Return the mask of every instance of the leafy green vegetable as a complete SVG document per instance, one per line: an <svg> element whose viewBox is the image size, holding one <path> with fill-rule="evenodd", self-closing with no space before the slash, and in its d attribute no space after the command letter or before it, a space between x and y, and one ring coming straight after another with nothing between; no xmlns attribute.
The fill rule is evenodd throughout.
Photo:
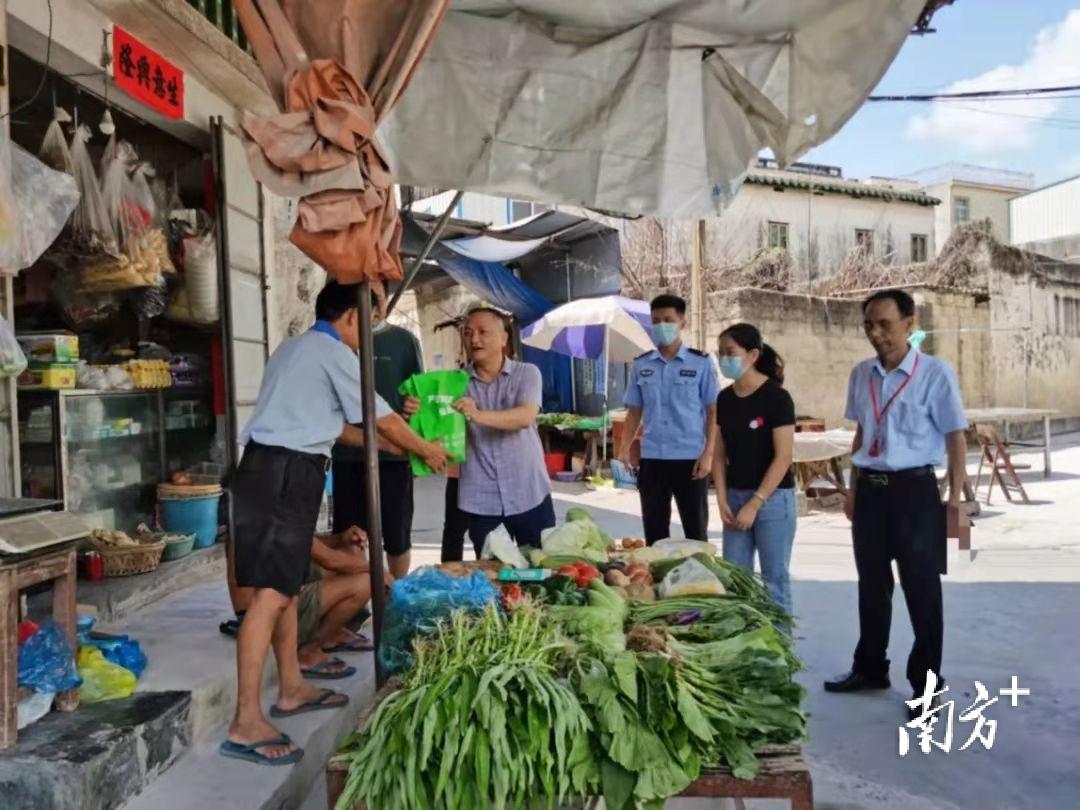
<svg viewBox="0 0 1080 810"><path fill-rule="evenodd" d="M592 562L601 562L607 559L607 544L599 527L589 519L566 523L560 527L550 530L543 535L542 548L548 555L571 555L583 557Z"/></svg>
<svg viewBox="0 0 1080 810"><path fill-rule="evenodd" d="M572 522L584 520L596 522L590 512L582 507L575 507L568 509L565 518L567 522Z"/></svg>
<svg viewBox="0 0 1080 810"><path fill-rule="evenodd" d="M467 810L482 807L531 807L542 801L548 807L594 791L600 780L599 767L593 756L589 721L574 690L556 676L555 666L562 649L553 626L536 610L520 609L504 616L492 605L479 618L456 612L433 638L417 644L416 664L406 675L402 688L388 697L373 714L365 728L344 743L351 764L345 788L336 809L349 810L362 800L370 810L408 810L433 807Z"/></svg>

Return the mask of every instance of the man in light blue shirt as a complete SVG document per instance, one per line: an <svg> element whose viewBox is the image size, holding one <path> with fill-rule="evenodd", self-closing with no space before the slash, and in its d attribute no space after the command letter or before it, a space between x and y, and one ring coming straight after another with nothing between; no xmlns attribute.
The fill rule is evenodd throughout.
<svg viewBox="0 0 1080 810"><path fill-rule="evenodd" d="M640 424L643 430L638 486L642 508L645 539L650 544L670 536L671 498L675 497L686 538L706 540L708 525L708 483L717 432L716 405L720 385L710 356L682 344L680 333L686 326L686 302L674 295L661 295L651 302L654 339L659 347L636 358L633 364L625 398L628 411L620 460L629 465L630 448Z"/></svg>
<svg viewBox="0 0 1080 810"><path fill-rule="evenodd" d="M237 586L251 589L251 599L238 633L238 692L236 712L221 754L261 764L286 764L298 761L303 752L266 720L259 699L265 661L272 638L279 676L279 697L270 714L277 718L315 709L333 709L347 704L347 695L311 687L302 679L298 657L297 596L308 571L315 528L334 441L362 445L363 431L348 424L363 422L360 391L359 322L356 286L344 286L330 281L316 300L316 326L310 331L286 341L270 356L254 413L241 434L246 448L230 488L233 512L232 565ZM392 446L419 453L436 470L445 466L447 454L441 447L422 440L379 398L376 410L380 435Z"/></svg>
<svg viewBox="0 0 1080 810"><path fill-rule="evenodd" d="M940 677L943 634L943 614L940 575L945 573L947 518L959 519L959 500L965 480L967 424L956 374L945 362L921 352L908 342L914 326L915 304L911 296L900 290L884 290L871 296L863 305L865 331L878 356L855 366L848 385L846 417L858 424L852 452L853 470L845 511L853 523L853 544L858 574L860 637L850 672L824 684L827 691L844 692L889 688L887 651L894 583L890 561L896 560L915 636L906 675L914 691L913 702L930 686L928 671L935 681ZM947 457L950 489L947 507L942 503L934 470Z"/></svg>

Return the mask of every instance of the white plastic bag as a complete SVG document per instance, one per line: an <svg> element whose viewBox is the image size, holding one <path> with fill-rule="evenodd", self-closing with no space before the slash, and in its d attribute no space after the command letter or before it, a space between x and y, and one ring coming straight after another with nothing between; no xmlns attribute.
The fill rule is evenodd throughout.
<svg viewBox="0 0 1080 810"><path fill-rule="evenodd" d="M131 175L138 160L137 154L131 144L125 141L117 141L113 136L107 145L102 161L101 189L103 201L110 225L117 238L121 251L126 248L130 239L142 231L149 224L148 219L144 221L140 206L135 199L135 193Z"/></svg>
<svg viewBox="0 0 1080 810"><path fill-rule="evenodd" d="M27 360L23 351L16 338L14 331L9 323L0 314L0 377L7 377L18 376L27 368Z"/></svg>
<svg viewBox="0 0 1080 810"><path fill-rule="evenodd" d="M657 593L661 599L693 595L708 595L723 596L726 592L724 587L712 572L704 565L696 559L689 558L668 572L657 587Z"/></svg>
<svg viewBox="0 0 1080 810"><path fill-rule="evenodd" d="M529 563L520 551L504 526L500 525L486 536L481 556L482 560L497 559L516 568L529 568Z"/></svg>
<svg viewBox="0 0 1080 810"><path fill-rule="evenodd" d="M20 730L32 724L49 713L56 693L48 692L34 692L33 694L19 701L17 708L17 728Z"/></svg>
<svg viewBox="0 0 1080 810"><path fill-rule="evenodd" d="M86 145L92 137L91 129L81 124L74 135L70 146L75 179L80 195L80 201L72 219L72 228L77 240L87 249L100 250L116 256L119 250L115 232L111 224L108 211L105 205L99 179Z"/></svg>
<svg viewBox="0 0 1080 810"><path fill-rule="evenodd" d="M219 318L219 310L217 250L213 232L204 235L184 238L184 266L188 305L193 320L200 323L215 323Z"/></svg>
<svg viewBox="0 0 1080 810"><path fill-rule="evenodd" d="M38 152L39 158L52 169L72 175L75 173L72 156L61 127L60 121L54 118L47 129Z"/></svg>

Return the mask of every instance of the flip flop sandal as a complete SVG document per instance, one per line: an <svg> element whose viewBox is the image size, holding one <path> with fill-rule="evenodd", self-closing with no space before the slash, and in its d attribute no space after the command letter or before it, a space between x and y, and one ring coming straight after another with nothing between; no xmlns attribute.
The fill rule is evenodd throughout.
<svg viewBox="0 0 1080 810"><path fill-rule="evenodd" d="M352 666L346 666L344 661L338 658L328 658L311 667L301 669L301 673L305 678L333 680L350 677L358 671ZM340 669L331 669L331 667L340 667Z"/></svg>
<svg viewBox="0 0 1080 810"><path fill-rule="evenodd" d="M300 761L304 755L303 749L298 748L285 755L278 757L273 757L259 753L256 749L267 746L278 745L287 746L292 742L288 735L283 735L278 738L259 741L248 744L237 743L226 739L219 748L219 752L222 756L239 759L256 764L272 766L290 765Z"/></svg>
<svg viewBox="0 0 1080 810"><path fill-rule="evenodd" d="M291 710L282 710L275 705L270 708L270 716L276 718L283 718L324 709L337 709L345 707L349 702L347 696L329 689L323 689L318 697ZM329 700L336 697L345 697L344 701L333 703L328 703Z"/></svg>
<svg viewBox="0 0 1080 810"><path fill-rule="evenodd" d="M361 633L356 633L357 637L347 642L338 644L328 648L323 648L323 653L354 652L366 652L374 650L373 642L365 635Z"/></svg>

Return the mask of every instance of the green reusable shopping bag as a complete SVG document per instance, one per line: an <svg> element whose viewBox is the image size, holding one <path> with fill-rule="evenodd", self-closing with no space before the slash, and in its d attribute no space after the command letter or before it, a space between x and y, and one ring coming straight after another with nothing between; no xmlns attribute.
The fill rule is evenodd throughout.
<svg viewBox="0 0 1080 810"><path fill-rule="evenodd" d="M399 392L404 396L417 398L420 402L420 410L410 418L410 426L424 439L430 441L442 440L442 444L449 454L451 463L457 464L466 461L466 419L452 408L453 403L465 395L469 382L469 374L464 370L429 372L413 375L399 386ZM418 455L410 454L411 467L415 476L422 477L434 473Z"/></svg>

